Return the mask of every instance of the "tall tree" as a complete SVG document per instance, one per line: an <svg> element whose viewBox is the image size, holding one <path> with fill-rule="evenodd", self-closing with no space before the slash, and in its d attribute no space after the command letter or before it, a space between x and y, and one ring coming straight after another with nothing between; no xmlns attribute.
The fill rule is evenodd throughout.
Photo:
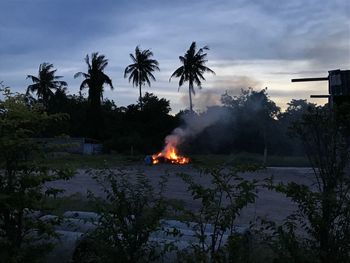
<svg viewBox="0 0 350 263"><path fill-rule="evenodd" d="M129 83L131 80L134 86L139 86L139 101L141 109L143 108L142 103L142 87L146 82L150 88L151 84L150 79L154 81L156 80L152 73L156 70L160 70L158 66L159 65L157 60L151 59L153 57L153 53L148 49L142 50L137 46L135 49L135 54L130 54L131 60L132 58L133 63L129 65L125 68L124 77L125 79L129 74Z"/></svg>
<svg viewBox="0 0 350 263"><path fill-rule="evenodd" d="M221 100L224 105L230 107L235 114L236 118L235 122L239 131L236 131L243 135L239 142L245 144L245 146L249 143L256 141L252 147L256 149L261 147L258 146L259 141L263 142L264 156L264 164L266 164L267 160L268 149L273 141L277 141L277 118L280 113L280 109L269 97L267 91L267 87L257 92L251 88L247 89L242 89L241 94L237 96L230 96L227 92L223 95ZM241 140L245 137L248 141Z"/></svg>
<svg viewBox="0 0 350 263"><path fill-rule="evenodd" d="M33 84L29 85L27 89L27 94L36 92L39 100L42 100L43 104L47 107L50 98L53 97L55 91L61 88L65 88L68 84L64 81L59 80L63 76L54 76L57 70L53 68L53 64L47 63L42 63L39 67L38 76L27 75L27 79L32 79Z"/></svg>
<svg viewBox="0 0 350 263"><path fill-rule="evenodd" d="M74 78L81 77L85 77L80 86L80 91L88 87L88 98L89 106L87 114L88 114L88 119L90 123L89 136L97 139L101 137L101 132L103 129L103 123L101 113L101 101L103 98L103 89L105 84L109 85L112 90L113 88L112 81L104 72L104 70L108 64L108 60L106 59L104 55L100 55L96 52L91 54L91 62L89 55L86 55L85 60L88 67L88 73L81 72L75 73Z"/></svg>
<svg viewBox="0 0 350 263"><path fill-rule="evenodd" d="M179 84L179 89L185 82L189 81L189 91L190 111L193 112L192 99L192 94L195 95L194 84L196 84L200 90L201 88L201 81L205 79L203 75L206 71L207 72L215 74L215 72L209 68L205 66L207 54L203 52L210 49L206 46L196 51L196 42L192 42L190 47L184 56L179 56L179 60L183 65L177 69L175 71L171 76L169 80L170 81L172 77L180 77Z"/></svg>
<svg viewBox="0 0 350 263"><path fill-rule="evenodd" d="M82 82L80 86L80 90L85 89L83 88L88 88L88 99L91 105L95 110L100 108L101 104L101 100L103 97L103 88L104 84L108 84L112 90L113 88L112 81L104 72L104 70L108 64L108 60L106 59L104 55L99 55L97 51L91 54L91 63L89 55L86 54L85 61L88 66L88 73L79 72L74 75L74 79L81 76L85 78Z"/></svg>

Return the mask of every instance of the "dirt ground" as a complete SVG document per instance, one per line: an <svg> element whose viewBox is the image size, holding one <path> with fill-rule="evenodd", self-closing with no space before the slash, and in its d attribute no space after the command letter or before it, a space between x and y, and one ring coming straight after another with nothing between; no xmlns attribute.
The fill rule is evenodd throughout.
<svg viewBox="0 0 350 263"><path fill-rule="evenodd" d="M181 166L161 164L156 166L149 166L139 165L124 167L126 172L135 175L138 171L142 171L150 178L152 183L156 186L160 179L160 175L168 174L169 178L165 195L168 198L183 200L187 206L193 209L198 208L198 203L193 201L183 181L176 175L179 173L188 173L201 183L208 185L210 182L208 177L201 177L198 171L190 165ZM292 212L296 207L289 199L280 194L264 189L258 189L258 200L253 204L245 208L242 212L236 223L243 226L248 225L250 221L254 221L258 216L279 222ZM312 186L314 177L312 168L274 167L269 168L256 172L251 172L242 174L243 178L261 180L273 175L275 182L288 182L292 181ZM68 181L59 181L51 183L50 186L61 188L65 190L64 195L68 196L77 193L81 193L84 197L89 189L96 195L103 196L103 192L95 181L87 174L85 170L78 170L75 177Z"/></svg>

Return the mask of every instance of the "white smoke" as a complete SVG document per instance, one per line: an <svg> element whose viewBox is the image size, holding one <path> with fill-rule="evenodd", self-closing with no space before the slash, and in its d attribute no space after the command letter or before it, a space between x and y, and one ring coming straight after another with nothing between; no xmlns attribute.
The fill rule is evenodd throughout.
<svg viewBox="0 0 350 263"><path fill-rule="evenodd" d="M253 88L260 85L260 81L257 80L248 76L227 76L216 76L213 86L216 87L211 89L198 91L194 97L193 95L193 103L196 110L205 112L198 115L195 113L188 113L183 115L182 118L185 124L173 130L172 133L165 138L165 147L163 151L165 151L172 147L178 148L178 146L198 135L207 128L218 123L225 123L232 120L234 117L228 109L222 106L221 97L224 93L236 94L240 94L241 90L249 87ZM186 92L181 99L184 104L188 104L188 97ZM223 134L228 131L222 131Z"/></svg>
<svg viewBox="0 0 350 263"><path fill-rule="evenodd" d="M168 150L171 146L176 148L183 143L190 139L196 137L200 133L207 128L220 122L226 122L232 117L227 109L223 107L212 107L205 112L198 115L195 113L188 113L183 115L182 118L184 122L182 126L177 128L172 131L172 133L165 138L165 147L163 151Z"/></svg>
<svg viewBox="0 0 350 263"><path fill-rule="evenodd" d="M242 75L243 76L224 76L216 75L211 88L204 88L200 90L197 90L196 94L192 98L194 107L196 111L204 111L208 108L214 106L218 106L222 105L221 100L221 95L227 92L234 95L237 95L241 93L241 90L250 87L254 88L262 86L261 82L251 77ZM189 104L188 92L184 92L180 100L185 105ZM186 89L184 86L184 90Z"/></svg>

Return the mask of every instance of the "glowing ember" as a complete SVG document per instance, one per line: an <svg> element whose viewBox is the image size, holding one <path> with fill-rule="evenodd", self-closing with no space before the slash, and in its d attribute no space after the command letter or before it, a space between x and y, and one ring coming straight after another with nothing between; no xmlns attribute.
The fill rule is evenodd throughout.
<svg viewBox="0 0 350 263"><path fill-rule="evenodd" d="M152 155L152 163L154 164L158 164L163 158L164 162L169 162L175 164L186 164L190 162L189 158L181 156L178 155L175 147L167 145L167 147L161 152L157 154Z"/></svg>

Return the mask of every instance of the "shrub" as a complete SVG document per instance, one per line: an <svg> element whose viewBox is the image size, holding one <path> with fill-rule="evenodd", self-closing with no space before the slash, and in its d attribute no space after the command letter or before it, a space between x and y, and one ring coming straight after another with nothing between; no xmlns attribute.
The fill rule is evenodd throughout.
<svg viewBox="0 0 350 263"><path fill-rule="evenodd" d="M287 196L298 205L297 211L288 217L283 225L279 226L270 222L265 224L272 235L268 238L272 247L278 256L280 262L350 262L350 174L345 170L349 163L349 150L350 144L348 132L349 118L344 122L345 115L340 116L337 112L332 112L327 108L318 107L303 116L302 120L294 125L293 131L301 140L314 171L314 186L301 185L294 182L286 184L280 183L276 185L271 182L268 187Z"/></svg>
<svg viewBox="0 0 350 263"><path fill-rule="evenodd" d="M259 182L255 180L248 181L239 176L238 172L255 171L257 167L242 166L227 170L216 168L202 171L201 176L210 178L210 186L205 186L195 182L192 176L187 174L180 174L181 178L187 183L188 189L194 200L200 200L200 207L197 211L187 210L184 213L195 223L192 227L195 233L196 241L191 244L191 248L186 251L179 252L179 258L180 262L224 262L233 261L233 255L236 253L242 253L242 247L235 244L234 240L247 238L247 233L241 235L236 232L235 220L239 215L241 210L251 203L254 203L256 198L256 188Z"/></svg>
<svg viewBox="0 0 350 263"><path fill-rule="evenodd" d="M50 242L43 241L53 236L56 236L52 226L52 222L45 222L40 220L35 212L43 207L45 197L48 195L55 195L61 191L58 189L45 187L45 183L51 181L59 179L67 179L72 175L71 171L65 170L50 170L44 166L42 160L45 156L39 144L31 138L40 135L50 123L59 121L66 117L65 115L54 115L48 116L38 104L31 107L26 104L24 96L16 94L12 94L7 87L3 91L5 99L0 102L0 254L1 262L38 262L40 258L44 258L43 253L48 251L51 246Z"/></svg>
<svg viewBox="0 0 350 263"><path fill-rule="evenodd" d="M166 205L163 195L166 181L165 176L159 183L159 190L157 193L150 183L149 179L142 173L138 173L136 179L132 179L123 170L101 170L90 172L95 180L101 185L105 194L105 199L97 198L93 193L89 192L89 199L95 202L100 218L96 230L89 234L85 240L77 249L74 256L74 262L91 262L92 257L97 260L92 262L128 262L132 263L143 262L153 262L162 255L162 249L157 242L150 239L151 233L161 229L161 225L160 221L164 216L166 212Z"/></svg>

